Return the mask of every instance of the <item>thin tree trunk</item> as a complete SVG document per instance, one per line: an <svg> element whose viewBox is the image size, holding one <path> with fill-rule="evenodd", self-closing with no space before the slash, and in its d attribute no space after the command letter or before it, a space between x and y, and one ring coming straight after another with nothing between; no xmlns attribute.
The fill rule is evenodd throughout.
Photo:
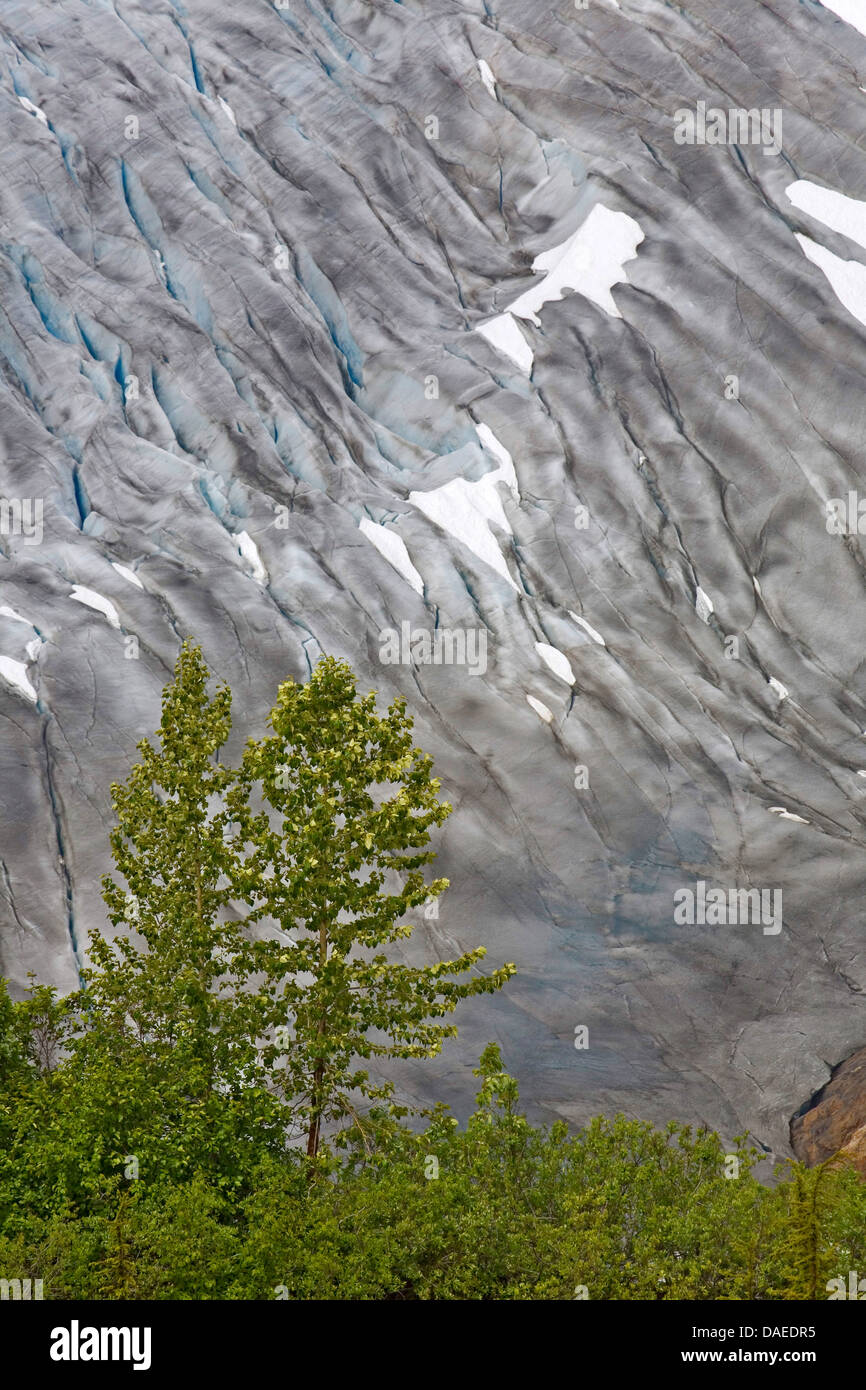
<svg viewBox="0 0 866 1390"><path fill-rule="evenodd" d="M313 1084L313 1111L308 1135L307 1152L307 1157L316 1157L319 1145L321 1115L320 1100L321 1087L324 1074L324 1066L318 1065L314 1073Z"/></svg>
<svg viewBox="0 0 866 1390"><path fill-rule="evenodd" d="M307 1156L313 1158L317 1155L320 1138L321 1118L323 1103L324 1060L320 1058L313 1075L312 1099L313 1105L307 1145ZM327 961L327 928L324 924L319 927L320 968L324 968ZM317 1029L317 1038L324 1038L326 1031L326 1015L323 1007Z"/></svg>

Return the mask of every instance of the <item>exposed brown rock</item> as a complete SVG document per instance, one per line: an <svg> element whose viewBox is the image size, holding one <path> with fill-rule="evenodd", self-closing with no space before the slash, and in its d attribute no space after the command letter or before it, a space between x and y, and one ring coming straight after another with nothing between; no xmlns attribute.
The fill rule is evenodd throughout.
<svg viewBox="0 0 866 1390"><path fill-rule="evenodd" d="M830 1080L791 1121L791 1144L797 1158L809 1166L815 1166L841 1151L850 1157L861 1174L866 1178L866 1048L861 1048L833 1070Z"/></svg>

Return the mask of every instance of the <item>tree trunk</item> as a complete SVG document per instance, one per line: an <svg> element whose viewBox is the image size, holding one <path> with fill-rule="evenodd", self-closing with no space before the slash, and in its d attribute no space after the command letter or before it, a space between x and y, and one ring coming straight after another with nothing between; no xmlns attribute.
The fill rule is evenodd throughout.
<svg viewBox="0 0 866 1390"><path fill-rule="evenodd" d="M314 1159L318 1152L323 1104L324 1060L320 1058L314 1071L312 1091L312 1111L307 1144L307 1156ZM320 969L327 963L327 927L320 924L319 933L320 957ZM324 1004L317 1028L317 1038L324 1038L326 1030L326 1015Z"/></svg>
<svg viewBox="0 0 866 1390"><path fill-rule="evenodd" d="M314 1072L313 1085L313 1111L308 1133L307 1156L313 1158L317 1155L319 1144L321 1116L321 1089L324 1073L324 1067L320 1064Z"/></svg>

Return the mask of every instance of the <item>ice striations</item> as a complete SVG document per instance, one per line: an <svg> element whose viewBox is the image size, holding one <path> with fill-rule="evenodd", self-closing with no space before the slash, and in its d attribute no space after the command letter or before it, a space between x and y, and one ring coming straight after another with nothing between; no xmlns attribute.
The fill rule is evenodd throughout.
<svg viewBox="0 0 866 1390"><path fill-rule="evenodd" d="M160 697L183 636L196 637L216 678L232 686L237 741L263 730L281 680L304 680L323 651L346 658L383 703L403 695L454 812L436 836L442 931L520 969L510 987L456 1015L461 1037L445 1058L404 1072L407 1096L470 1108L479 1048L496 1037L533 1117L578 1122L600 1111L707 1124L789 1154L788 1119L850 1049L865 1045L862 886L866 825L863 732L866 727L866 461L862 403L866 368L866 46L862 4L780 0L528 4L523 0L319 0L285 5L204 0L5 0L0 12L0 494L0 861L0 970L20 993L30 970L64 990L75 986L90 934L106 923L98 884L109 863L110 795L160 721ZM673 896L700 881L727 892L755 887L784 894L783 930L678 925ZM775 111L776 154L748 119L754 110ZM574 1049L575 1025L589 1028L589 1050Z"/></svg>

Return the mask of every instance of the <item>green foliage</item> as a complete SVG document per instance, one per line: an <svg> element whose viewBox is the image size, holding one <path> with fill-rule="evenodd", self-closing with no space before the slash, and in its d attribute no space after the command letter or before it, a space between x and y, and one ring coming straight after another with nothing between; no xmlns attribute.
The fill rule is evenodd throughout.
<svg viewBox="0 0 866 1390"><path fill-rule="evenodd" d="M66 1200L91 1209L104 1203L112 1181L133 1165L142 1178L187 1181L197 1169L211 1173L221 1187L243 1187L247 1174L269 1146L279 1150L284 1141L281 1108L271 1091L257 1044L267 1027L265 1003L250 985L257 967L256 952L233 905L231 883L239 871L224 802L234 775L217 760L230 728L230 693L222 687L211 700L206 693L208 673L198 649L185 643L163 697L158 749L145 739L138 746L140 758L125 784L111 787L118 824L110 836L116 871L127 887L106 876L102 892L117 936L91 940L83 990L65 1003L64 1061L52 1075L52 1086L32 1094L29 1124L40 1132L26 1165L29 1181L51 1200ZM44 993L22 1007L48 1009Z"/></svg>
<svg viewBox="0 0 866 1390"><path fill-rule="evenodd" d="M538 1129L520 1111L516 1082L503 1070L498 1048L491 1046L481 1055L477 1107L463 1128L440 1106L417 1133L392 1120L345 1135L341 1152L324 1145L315 1167L297 1149L265 1154L241 1194L212 1174L125 1182L114 1178L87 1209L61 1205L52 1213L0 1234L0 1267L24 1277L42 1277L50 1298L386 1300L444 1299L570 1300L585 1295L592 1299L787 1299L813 1296L810 1254L821 1251L819 1298L831 1277L864 1266L866 1187L853 1172L832 1165L826 1177L796 1165L774 1189L758 1183L752 1169L754 1151L739 1143L727 1151L715 1134L670 1124L665 1131L622 1117L595 1120L573 1136L562 1122ZM725 1178L728 1151L740 1159L739 1177Z"/></svg>
<svg viewBox="0 0 866 1390"><path fill-rule="evenodd" d="M436 798L440 783L432 776L432 760L412 745L412 723L400 698L381 717L375 711L375 692L358 699L353 674L346 664L327 657L316 667L307 686L284 682L269 720L273 734L247 746L241 778L228 799L245 857L240 889L253 906L249 920L271 919L279 924L291 945L278 957L284 968L271 977L276 1016L292 1031L280 1079L307 1125L309 1155L316 1155L323 1122L357 1117L356 1098L383 1101L394 1093L390 1082L373 1083L360 1061L372 1058L434 1057L457 1028L440 1022L467 996L498 990L515 971L512 965L462 981L455 978L473 970L486 953L482 946L449 961L419 968L391 959L383 949L410 936L413 928L399 919L449 886L444 878L426 884L422 871L436 857L428 847L431 827L440 826L452 808ZM258 788L265 808L255 814L249 809L252 788ZM265 1056L276 1060L276 1045Z"/></svg>
<svg viewBox="0 0 866 1390"><path fill-rule="evenodd" d="M82 990L64 999L35 982L24 999L13 1001L0 980L0 1273L43 1280L48 1298L139 1299L802 1299L826 1297L827 1281L866 1267L866 1184L836 1159L810 1171L795 1163L765 1187L753 1172L758 1155L741 1138L726 1148L716 1134L671 1123L664 1131L626 1117L598 1118L573 1135L562 1121L539 1129L521 1113L518 1088L494 1044L481 1054L476 1108L462 1127L442 1105L407 1119L389 1083L370 1075L369 1064L434 1056L455 1030L450 1018L461 999L500 989L515 967L480 974L481 948L433 965L410 965L396 954L412 930L403 917L448 886L443 878L426 883L431 834L449 814L428 758L413 745L411 722L400 699L379 715L373 694L359 698L348 666L325 658L306 685L283 684L265 737L249 741L239 769L220 761L230 731L231 696L224 686L211 696L201 651L186 643L164 696L157 748L145 739L126 784L113 787L115 875L102 883L114 940L93 940Z"/></svg>
<svg viewBox="0 0 866 1390"><path fill-rule="evenodd" d="M777 1200L783 1204L781 1224L784 1230L783 1259L776 1282L776 1292L781 1298L811 1301L826 1296L827 1280L837 1273L838 1252L831 1235L831 1217L839 1204L840 1194L851 1192L850 1173L838 1155L810 1169L789 1161L790 1177L779 1189Z"/></svg>

